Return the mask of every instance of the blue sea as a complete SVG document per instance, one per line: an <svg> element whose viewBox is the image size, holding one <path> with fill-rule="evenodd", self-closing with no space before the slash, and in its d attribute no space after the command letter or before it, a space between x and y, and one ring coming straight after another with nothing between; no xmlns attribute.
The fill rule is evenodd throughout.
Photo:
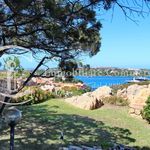
<svg viewBox="0 0 150 150"><path fill-rule="evenodd" d="M109 86L116 85L127 83L127 81L134 79L132 78L134 77L122 76L124 77L120 76L91 76L93 77L87 76L76 76L76 79L78 79L82 81L87 85L91 87L93 90L99 87L107 85L105 86Z"/></svg>

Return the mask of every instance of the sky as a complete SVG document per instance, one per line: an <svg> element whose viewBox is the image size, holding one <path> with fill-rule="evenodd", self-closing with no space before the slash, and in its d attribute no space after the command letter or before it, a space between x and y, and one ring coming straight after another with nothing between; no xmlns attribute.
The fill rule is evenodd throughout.
<svg viewBox="0 0 150 150"><path fill-rule="evenodd" d="M92 58L83 58L84 62L89 64L93 67L105 66L108 67L132 68L145 68L150 69L150 16L145 16L145 18L140 17L142 18L136 17L133 19L138 19L138 24L137 24L130 20L126 19L122 11L117 8L116 8L112 19L112 12L110 11L106 12L103 16L97 18L102 21L101 22L103 26L103 27L100 32L102 39L102 43L101 50L97 55Z"/></svg>
<svg viewBox="0 0 150 150"><path fill-rule="evenodd" d="M105 12L97 17L99 21L101 21L103 27L100 32L102 40L101 43L102 43L101 50L97 55L91 58L90 59L87 55L86 57L81 57L80 60L85 64L90 64L92 68L93 67L109 67L130 68L145 68L150 69L150 20L150 16L145 16L145 18L140 17L142 18L136 17L133 19L138 20L138 24L137 24L130 20L125 17L123 13L119 8L115 8L113 18L112 17L112 10ZM31 69L29 68L34 68L37 64L33 59L27 56L21 58L21 64L26 68ZM50 67L56 67L57 63L53 61L52 60L49 64Z"/></svg>

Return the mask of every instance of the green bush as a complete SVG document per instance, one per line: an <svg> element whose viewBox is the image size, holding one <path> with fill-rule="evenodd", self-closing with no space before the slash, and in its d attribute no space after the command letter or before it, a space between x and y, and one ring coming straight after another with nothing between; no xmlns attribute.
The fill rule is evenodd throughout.
<svg viewBox="0 0 150 150"><path fill-rule="evenodd" d="M66 92L63 90L58 90L56 93L57 98L62 98L66 97Z"/></svg>
<svg viewBox="0 0 150 150"><path fill-rule="evenodd" d="M90 88L86 86L82 88L81 88L74 86L69 87L71 86L66 86L61 89L66 93L67 92L73 93L72 94L73 96L80 95L81 95L87 92L90 92L92 90Z"/></svg>
<svg viewBox="0 0 150 150"><path fill-rule="evenodd" d="M65 91L75 91L79 89L75 86L64 86L62 89Z"/></svg>
<svg viewBox="0 0 150 150"><path fill-rule="evenodd" d="M74 96L81 95L84 93L86 92L81 89L77 89L71 88L72 90L69 89L68 91L66 87L64 91L64 89L59 90L55 93L57 98L65 98ZM73 91L73 89L74 89L74 90Z"/></svg>
<svg viewBox="0 0 150 150"><path fill-rule="evenodd" d="M52 93L47 91L44 91L37 87L32 87L31 91L32 90L33 91L32 94L28 94L12 100L14 103L18 103L23 102L30 100L31 100L28 104L27 102L28 106L30 104L35 104L43 102L51 98L55 98L56 97L55 94Z"/></svg>
<svg viewBox="0 0 150 150"><path fill-rule="evenodd" d="M143 110L141 114L142 114L143 119L146 119L150 124L150 97L149 97L146 102L146 105Z"/></svg>
<svg viewBox="0 0 150 150"><path fill-rule="evenodd" d="M84 83L80 80L75 78L66 78L66 80L63 80L62 77L55 77L55 82L59 82L68 83Z"/></svg>
<svg viewBox="0 0 150 150"><path fill-rule="evenodd" d="M128 106L128 101L120 97L115 96L111 96L111 97L104 98L103 100L104 104L110 104L120 106Z"/></svg>

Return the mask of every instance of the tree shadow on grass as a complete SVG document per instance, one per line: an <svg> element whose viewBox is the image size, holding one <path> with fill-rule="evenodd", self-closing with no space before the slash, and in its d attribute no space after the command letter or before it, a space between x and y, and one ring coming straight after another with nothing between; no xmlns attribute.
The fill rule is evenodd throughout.
<svg viewBox="0 0 150 150"><path fill-rule="evenodd" d="M141 150L150 150L150 147L135 147L136 149Z"/></svg>
<svg viewBox="0 0 150 150"><path fill-rule="evenodd" d="M112 127L105 125L102 121L97 121L88 117L85 117L74 114L61 114L57 113L58 106L54 106L46 110L47 105L43 106L25 107L23 110L24 114L23 119L20 124L16 126L15 146L17 150L56 150L63 145L63 146L72 145L100 146L101 146L105 149L114 144L114 143L118 143L127 145L135 141L135 139L131 138L131 132L127 129L116 127ZM0 144L1 150L5 150L9 149L9 133L8 129L1 131ZM64 134L64 139L62 142L59 138L62 130ZM7 139L6 137L7 134Z"/></svg>

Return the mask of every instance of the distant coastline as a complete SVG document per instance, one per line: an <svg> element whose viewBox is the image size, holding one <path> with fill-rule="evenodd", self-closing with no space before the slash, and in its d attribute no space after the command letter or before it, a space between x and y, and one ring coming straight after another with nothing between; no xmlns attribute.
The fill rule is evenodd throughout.
<svg viewBox="0 0 150 150"><path fill-rule="evenodd" d="M45 73L43 75L48 77L57 76L65 76L65 74L70 74L75 77L77 76L90 77L104 77L102 76L111 77L146 77L150 76L150 69L140 69L124 68L108 67L99 67L93 68L89 67L87 68L81 67L77 68L79 69L73 70L73 72L64 72L57 68L50 68L47 70L43 69L43 68L37 71L36 73L37 75L40 74L45 71ZM34 69L25 69L25 71L30 72L34 71L32 70ZM6 70L2 70L1 68L0 72L1 74L5 72L6 72Z"/></svg>
<svg viewBox="0 0 150 150"><path fill-rule="evenodd" d="M106 86L112 86L117 85L126 84L128 81L133 79L133 76L128 77L126 76L122 77L124 76L120 77L122 76L97 76L93 77L83 76L76 76L75 78L82 81L84 83L92 88L93 90L99 88L97 87ZM150 77L149 78L150 80Z"/></svg>

